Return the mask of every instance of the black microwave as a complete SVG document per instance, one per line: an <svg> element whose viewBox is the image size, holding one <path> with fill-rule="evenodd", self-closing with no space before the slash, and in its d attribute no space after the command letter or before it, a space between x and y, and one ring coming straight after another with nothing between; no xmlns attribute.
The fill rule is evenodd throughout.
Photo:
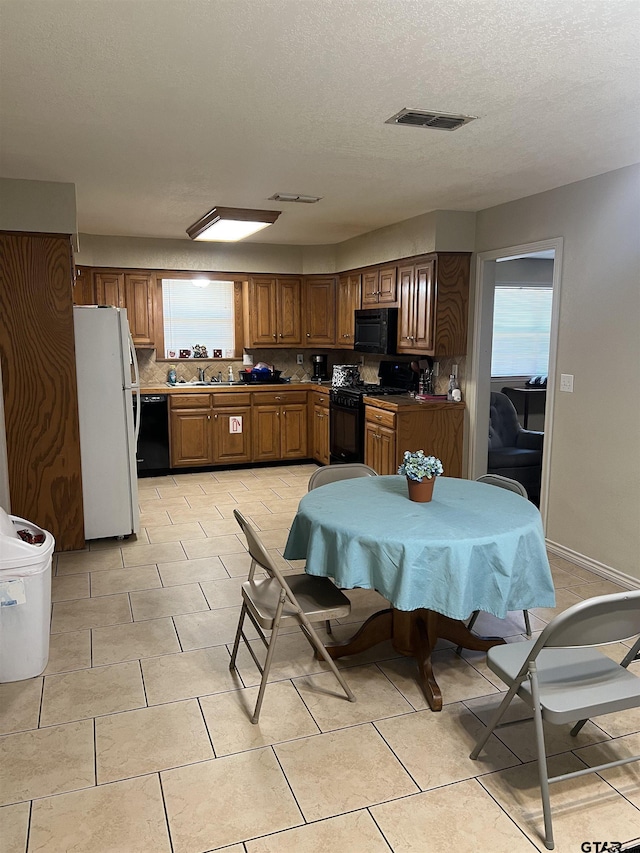
<svg viewBox="0 0 640 853"><path fill-rule="evenodd" d="M354 350L361 352L384 354L396 354L398 319L398 308L372 308L372 309L355 310L355 325Z"/></svg>

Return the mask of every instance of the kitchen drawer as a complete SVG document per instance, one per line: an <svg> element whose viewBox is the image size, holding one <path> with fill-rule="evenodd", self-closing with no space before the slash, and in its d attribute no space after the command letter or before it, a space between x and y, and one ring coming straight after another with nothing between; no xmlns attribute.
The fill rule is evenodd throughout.
<svg viewBox="0 0 640 853"><path fill-rule="evenodd" d="M251 401L251 394L248 392L230 392L226 393L213 393L213 403L214 407L243 406L249 406Z"/></svg>
<svg viewBox="0 0 640 853"><path fill-rule="evenodd" d="M329 407L330 402L330 398L329 393L321 392L311 392L311 400L312 404L321 406L325 407Z"/></svg>
<svg viewBox="0 0 640 853"><path fill-rule="evenodd" d="M267 392L253 393L253 405L276 405L305 404L307 401L307 391L272 391Z"/></svg>
<svg viewBox="0 0 640 853"><path fill-rule="evenodd" d="M369 406L365 406L365 422L387 427L394 430L396 426L396 415L395 413Z"/></svg>
<svg viewBox="0 0 640 853"><path fill-rule="evenodd" d="M211 396L209 393L189 394L184 394L176 393L169 395L171 410L180 409L210 408L211 404Z"/></svg>

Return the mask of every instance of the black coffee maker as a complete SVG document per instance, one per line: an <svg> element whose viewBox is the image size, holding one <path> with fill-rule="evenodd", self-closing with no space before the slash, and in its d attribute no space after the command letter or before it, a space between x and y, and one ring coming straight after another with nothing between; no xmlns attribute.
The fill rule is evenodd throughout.
<svg viewBox="0 0 640 853"><path fill-rule="evenodd" d="M327 362L328 356L325 354L314 354L310 356L313 367L312 381L316 381L319 382L328 380L328 375Z"/></svg>

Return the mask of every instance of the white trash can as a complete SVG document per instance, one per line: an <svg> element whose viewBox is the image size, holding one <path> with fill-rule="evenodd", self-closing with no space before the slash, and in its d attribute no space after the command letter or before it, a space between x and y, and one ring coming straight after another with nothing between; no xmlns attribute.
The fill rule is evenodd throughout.
<svg viewBox="0 0 640 853"><path fill-rule="evenodd" d="M0 507L0 683L24 680L42 674L48 662L51 600L51 565L55 541L52 535L26 520L9 515ZM20 537L19 530L26 538L43 539L38 543L32 543Z"/></svg>

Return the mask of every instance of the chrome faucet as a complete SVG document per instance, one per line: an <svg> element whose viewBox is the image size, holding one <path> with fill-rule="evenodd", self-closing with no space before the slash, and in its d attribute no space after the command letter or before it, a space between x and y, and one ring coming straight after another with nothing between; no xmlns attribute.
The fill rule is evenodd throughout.
<svg viewBox="0 0 640 853"><path fill-rule="evenodd" d="M203 369L198 367L198 373L199 381L204 382L206 379L206 374L208 370L214 366L214 364L210 364ZM221 380L221 376L218 372L218 377L214 378L212 377L210 381L213 383L220 382Z"/></svg>

